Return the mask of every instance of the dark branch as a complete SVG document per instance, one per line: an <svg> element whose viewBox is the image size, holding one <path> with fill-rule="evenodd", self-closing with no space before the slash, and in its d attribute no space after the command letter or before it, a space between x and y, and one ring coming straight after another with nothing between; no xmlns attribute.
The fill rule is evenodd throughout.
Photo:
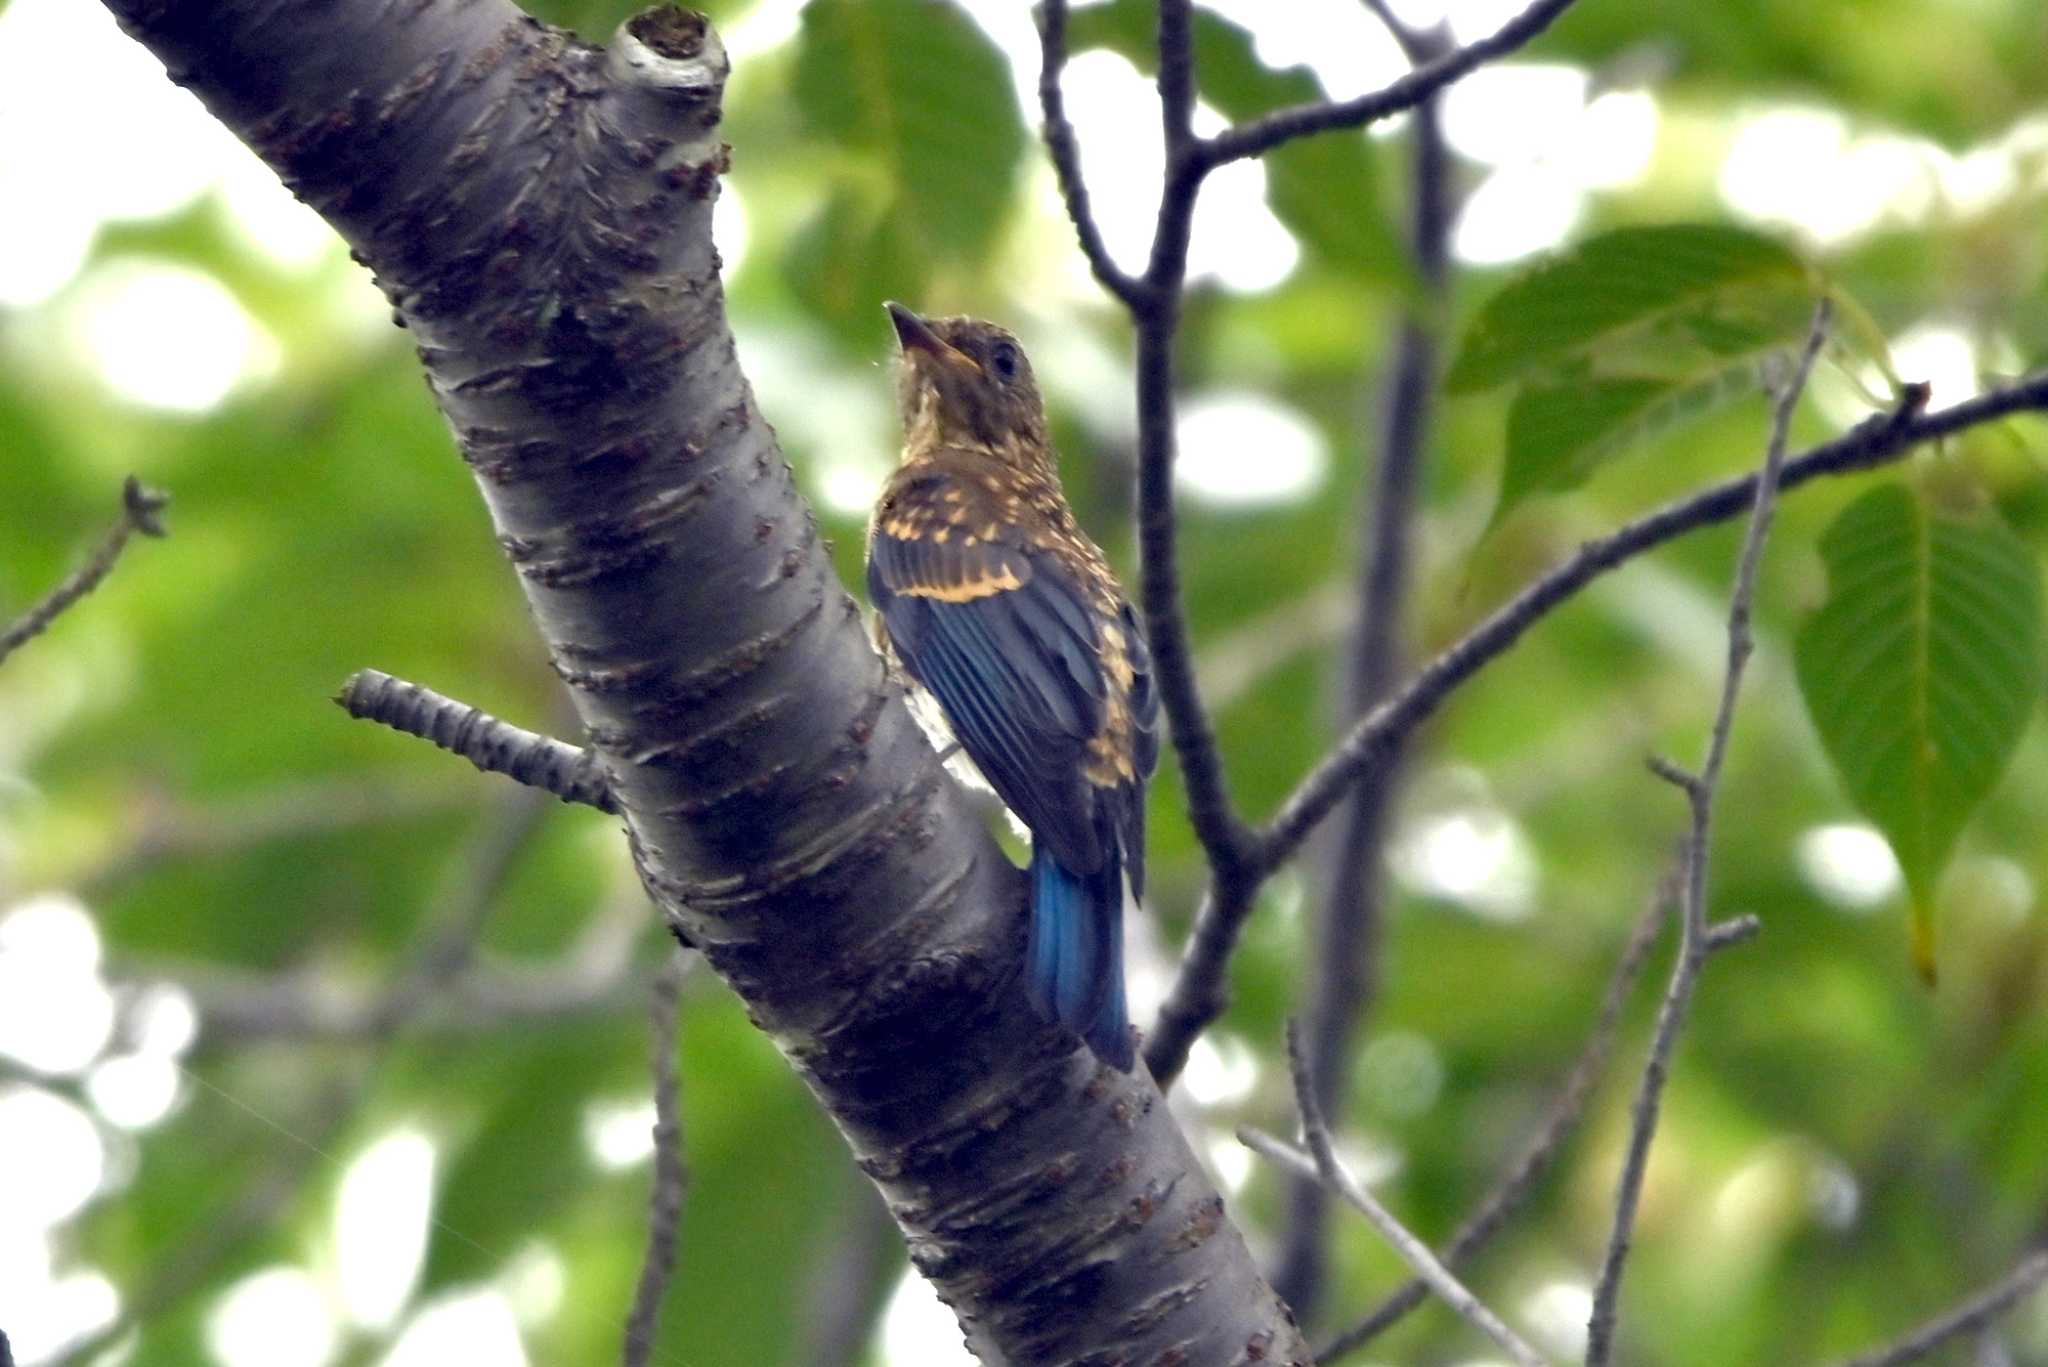
<svg viewBox="0 0 2048 1367"><path fill-rule="evenodd" d="M1042 117L1042 137L1055 171L1065 205L1083 253L1097 282L1133 311L1142 306L1143 283L1120 268L1110 254L1092 210L1082 170L1076 135L1065 110L1060 78L1069 55L1066 36L1068 12L1067 0L1046 0L1037 8L1042 60L1038 88Z"/></svg>
<svg viewBox="0 0 2048 1367"><path fill-rule="evenodd" d="M364 669L351 676L334 700L354 718L372 721L426 740L469 761L482 772L503 774L524 785L549 792L563 800L614 814L619 810L600 762L591 752L518 727L424 687L375 670Z"/></svg>
<svg viewBox="0 0 2048 1367"><path fill-rule="evenodd" d="M677 1029L681 988L698 957L678 947L670 949L669 958L653 984L650 999L651 1062L656 1120L654 1128L654 1175L650 1194L648 1240L624 1337L622 1360L624 1367L643 1367L652 1360L662 1303L677 1263L682 1209L690 1178L684 1157L677 1050Z"/></svg>
<svg viewBox="0 0 2048 1367"><path fill-rule="evenodd" d="M1955 1337L1983 1328L2017 1304L2020 1300L2048 1282L2048 1249L2025 1256L2008 1274L1954 1308L1926 1322L1893 1344L1841 1361L1836 1367L1899 1367L1924 1358Z"/></svg>
<svg viewBox="0 0 2048 1367"><path fill-rule="evenodd" d="M1675 902L1681 866L1674 862L1631 932L1605 990L1595 1022L1580 1053L1534 1132L1494 1187L1478 1203L1443 1248L1442 1261L1455 1268L1484 1247L1525 1200L1576 1129L1612 1054L1622 1013ZM1429 1287L1416 1277L1391 1293L1363 1318L1316 1353L1317 1362L1327 1365L1365 1345L1425 1301Z"/></svg>
<svg viewBox="0 0 2048 1367"><path fill-rule="evenodd" d="M17 648L49 627L64 611L93 590L113 569L132 535L138 532L155 539L167 535L160 515L168 503L168 495L144 487L132 474L123 483L122 510L84 566L59 583L48 595L0 632L0 662L4 662Z"/></svg>
<svg viewBox="0 0 2048 1367"><path fill-rule="evenodd" d="M1192 118L1195 101L1195 79L1190 0L1159 0L1157 27L1157 86L1162 118L1162 130L1169 166L1179 159L1194 139Z"/></svg>
<svg viewBox="0 0 2048 1367"><path fill-rule="evenodd" d="M1425 296L1403 312L1394 330L1391 366L1375 405L1381 417L1378 459L1363 513L1368 530L1359 579L1360 610L1345 681L1343 719L1347 725L1366 715L1397 682L1408 655L1404 625L1409 595L1416 499L1431 423L1438 347L1435 323L1445 293L1452 200L1449 158L1436 99L1420 105L1410 132L1409 246ZM1376 995L1384 943L1385 847L1403 767L1396 752L1373 783L1353 789L1324 843L1306 1020L1317 1101L1326 1115L1341 1111L1353 1047ZM1293 1182L1274 1286L1304 1323L1315 1320L1323 1291L1329 1190L1321 1182ZM1397 35L1412 53L1449 40L1399 29Z"/></svg>
<svg viewBox="0 0 2048 1367"><path fill-rule="evenodd" d="M1166 311L1177 304L1141 313L1137 338L1139 426L1138 528L1143 572L1141 597L1156 680L1186 788L1190 821L1220 885L1246 883L1251 833L1237 814L1229 795L1213 725L1198 691L1178 569L1176 512L1172 484L1175 457L1173 376L1176 318Z"/></svg>
<svg viewBox="0 0 2048 1367"><path fill-rule="evenodd" d="M1381 90L1349 101L1311 103L1282 109L1232 128L1196 146L1196 155L1205 169L1261 155L1292 139L1326 131L1359 128L1412 108L1479 67L1524 46L1552 24L1575 0L1539 0L1491 36L1472 43L1406 75Z"/></svg>
<svg viewBox="0 0 2048 1367"><path fill-rule="evenodd" d="M1791 420L1827 336L1830 309L1824 298L1815 310L1804 348L1778 395L1762 467L1756 477L1749 525L1739 556L1730 597L1727 654L1719 700L1704 762L1697 776L1674 771L1668 774L1687 796L1692 821L1682 852L1680 946L1670 983L1659 1010L1654 1035L1632 1110L1631 1132L1617 1192L1611 1232L1594 1294L1588 1334L1587 1367L1605 1367L1613 1350L1620 1287L1632 1241L1638 1202L1674 1050L1705 962L1714 948L1738 942L1740 934L1711 935L1706 916L1706 880L1713 804L1720 781L1746 666L1753 651L1751 621L1757 578L1780 487Z"/></svg>

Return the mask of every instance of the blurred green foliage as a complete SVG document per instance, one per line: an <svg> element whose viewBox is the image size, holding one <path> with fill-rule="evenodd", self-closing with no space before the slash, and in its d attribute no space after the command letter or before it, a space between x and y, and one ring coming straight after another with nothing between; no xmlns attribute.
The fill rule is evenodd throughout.
<svg viewBox="0 0 2048 1367"><path fill-rule="evenodd" d="M0 616L44 592L111 516L126 471L172 492L171 539L139 545L103 589L0 670L0 894L78 889L97 921L114 981L288 982L363 995L403 971L502 794L456 760L345 718L326 699L354 668L378 666L534 727L562 726L564 703L404 337L341 251L290 262L256 249L218 193L163 218L103 224L78 279L0 320ZM1868 478L1806 486L1782 506L1758 601L1760 645L1727 766L1711 872L1713 914L1759 913L1763 936L1713 963L1684 1041L1644 1203L1623 1325L1628 1361L1665 1367L1808 1361L1888 1336L1999 1270L2048 1213L2048 758L2035 671L2014 758L1929 893L1944 922L1937 991L1909 973L1902 892L1863 907L1813 873L1814 832L1854 818L1794 683L1792 638L1830 591L1821 536ZM1447 1234L1520 1139L1579 1046L1607 972L1684 817L1643 756L1697 757L1713 710L1736 526L1703 530L1591 587L1460 692L1420 740L1402 803L1390 929L1345 1131L1395 1161L1383 1195L1422 1234ZM727 124L746 239L723 242L742 356L854 583L863 515L892 443L882 297L1015 323L1049 384L1070 490L1129 580L1130 366L1121 315L1087 286L1016 90L1037 72L1002 8L819 0L774 40L741 47ZM128 1294L199 1250L245 1195L296 1163L279 1204L144 1330L132 1362L206 1364L205 1316L238 1276L274 1262L323 1265L342 1164L394 1125L421 1128L440 1148L424 1296L499 1278L534 1246L561 1259L560 1305L525 1330L534 1363L612 1362L644 1238L645 1166L605 1170L588 1153L589 1107L646 1092L643 1003L624 988L603 1008L472 1032L417 1028L386 1044L199 1036L180 1106L156 1129L112 1139L129 1168L58 1240L59 1261L97 1267ZM2038 153L2048 15L2034 0L1582 4L1517 63L1581 63L1601 89L1644 82L1659 110L1654 152L1638 176L1585 195L1569 240L1651 223L1740 224L1716 176L1743 119L1786 106L1833 115L1846 138L1927 139L1957 158L2005 147L2016 174L1965 203L1952 197L1798 249L1898 341L1934 326L1965 338L1989 378L2048 361L2048 242ZM1251 641L1255 682L1217 717L1234 792L1252 816L1266 815L1331 739L1339 643L1327 628L1282 640L1260 624L1352 577L1386 349L1410 273L1393 245L1406 190L1400 131L1305 142L1268 168L1269 203L1301 254L1280 284L1244 293L1204 281L1188 298L1179 383L1189 395L1252 392L1305 421L1325 453L1311 492L1265 502L1184 501L1183 568L1198 651ZM790 1361L858 1180L836 1135L726 992L701 973L686 996L681 1050L692 1189L658 1360L705 1367ZM1445 643L1590 534L1759 459L1767 416L1753 389L1681 425L1642 423L1629 459L1594 463L1481 538L1499 496L1514 393L1503 387L1447 398L1433 425L1410 623L1417 656ZM136 264L196 270L231 292L272 350L222 403L194 414L158 411L121 397L78 336L94 278ZM1534 1325L1596 1266L1652 991L1641 991L1586 1130L1472 1277L1517 1322ZM1235 967L1236 1002L1190 1079L1187 1123L1223 1154L1235 1123L1290 1124L1278 1039L1301 998L1310 878L1289 873L1268 890ZM637 896L612 822L555 810L500 897L481 950L486 969L552 973L615 924ZM2048 534L2038 419L2021 419L1916 458L1922 476L1966 484L1997 508L2037 568ZM1152 922L1165 948L1136 989L1147 1000L1201 893L1202 874L1170 763L1154 791ZM1244 28L1202 15L1202 98L1230 118L1316 93L1306 68L1268 69ZM1333 1322L1400 1276L1367 1229L1338 1223ZM1369 1361L1462 1362L1470 1335L1430 1307L1375 1347ZM1866 410L1839 368L1820 375L1794 441L1820 440ZM1075 39L1142 60L1142 4L1077 10ZM1521 268L1457 267L1448 326L1463 333ZM1281 1187L1257 1168L1231 1205L1261 1250L1273 1246ZM631 7L565 0L535 9L600 41ZM2013 1362L2048 1364L2048 1310L2037 1301L2009 1323ZM762 12L733 0L709 8L734 33ZM663 953L650 917L631 950L642 969ZM157 329L166 365L190 342L175 318ZM376 1361L377 1334L351 1339L341 1361ZM1461 190L1494 172L1461 156ZM259 820L311 798L310 820ZM319 1124L334 1088L352 1104Z"/></svg>

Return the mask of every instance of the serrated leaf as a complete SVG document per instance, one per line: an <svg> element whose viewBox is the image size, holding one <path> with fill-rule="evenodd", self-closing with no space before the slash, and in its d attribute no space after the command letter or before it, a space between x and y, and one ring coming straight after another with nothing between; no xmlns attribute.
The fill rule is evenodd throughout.
<svg viewBox="0 0 2048 1367"><path fill-rule="evenodd" d="M1915 962L1930 979L1933 971L1933 890L1961 829L2009 764L2041 684L2042 597L2039 567L2025 544L1991 517L1960 517L1930 508L1902 485L1888 483L1857 499L1836 518L1820 542L1829 577L1829 598L1798 633L1795 659L1800 688L1825 750L1855 806L1885 834L1901 865L1913 907Z"/></svg>
<svg viewBox="0 0 2048 1367"><path fill-rule="evenodd" d="M1363 132L1348 131L1295 140L1263 158L1268 180L1268 201L1275 214L1311 252L1331 266L1355 274L1384 279L1406 275L1407 256L1379 205L1376 164ZM1242 122L1281 107L1327 98L1319 81L1307 66L1272 69L1259 60L1251 33L1206 9L1195 11L1193 37L1201 95L1229 119ZM1149 0L1114 0L1074 11L1069 20L1069 48L1076 52L1099 48L1118 53L1149 77L1155 73L1157 6Z"/></svg>
<svg viewBox="0 0 2048 1367"><path fill-rule="evenodd" d="M1759 335L1757 320L1785 316L1780 304L1786 297L1810 305L1815 293L1813 274L1796 255L1770 238L1717 224L1625 228L1601 234L1548 261L1500 290L1485 304L1467 332L1445 380L1450 392L1473 392L1575 363L1588 363L1632 345L1651 329L1672 328L1711 350L1749 350L1768 338ZM1801 315L1784 336L1799 336L1805 321Z"/></svg>
<svg viewBox="0 0 2048 1367"><path fill-rule="evenodd" d="M940 0L813 0L803 11L794 83L797 102L814 134L876 158L912 230L930 247L965 257L984 249L1002 223L1013 192L1026 138L1006 59L993 42L958 7Z"/></svg>
<svg viewBox="0 0 2048 1367"><path fill-rule="evenodd" d="M1508 412L1506 452L1499 495L1487 530L1491 531L1530 496L1578 488L1608 461L1680 425L1722 407L1758 387L1754 358L1689 377L1623 375L1527 384L1518 390Z"/></svg>

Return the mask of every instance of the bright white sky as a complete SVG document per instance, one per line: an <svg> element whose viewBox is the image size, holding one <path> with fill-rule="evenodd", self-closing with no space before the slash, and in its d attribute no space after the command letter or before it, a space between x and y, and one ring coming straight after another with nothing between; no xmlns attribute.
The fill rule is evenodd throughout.
<svg viewBox="0 0 2048 1367"><path fill-rule="evenodd" d="M134 258L84 265L101 226L173 214L208 193L220 197L250 250L309 279L334 262L340 243L89 0L12 0L0 18L0 352L19 364L48 349L81 362L115 401L170 413L202 413L280 370L280 347L220 282L181 266ZM23 1079L0 1085L0 1313L23 1367L48 1361L65 1340L115 1316L120 1292L96 1269L59 1260L61 1226L128 1179L134 1139L187 1101L192 1084L178 1061L202 1026L184 995L158 987L118 999L101 974L99 935L89 909L67 897L43 897L0 910L0 1054ZM354 1153L326 1156L336 1178L333 1217L295 1260L249 1274L212 1303L207 1342L219 1367L322 1367L362 1342L383 1346L382 1367L521 1367L521 1330L560 1312L567 1270L544 1245L508 1253L498 1279L417 1304L416 1288L429 1237L463 1237L433 1220L441 1142L428 1124L399 1124ZM1649 171L1661 137L1660 106L1646 91L1590 93L1586 73L1557 65L1512 62L1471 77L1445 103L1447 138L1482 178L1455 225L1455 254L1472 266L1511 263L1558 245L1583 219L1591 196L1633 185ZM2048 120L1962 156L1804 106L1758 106L1726 128L1716 186L1732 214L1832 248L1881 226L1980 213L2014 190L2025 156L2048 146ZM765 408L828 459L819 484L831 507L863 511L887 467L885 386L845 370L813 337L743 337ZM1191 496L1224 506L1299 499L1321 487L1329 461L1325 436L1293 408L1251 387L1188 394L1182 410L1180 482ZM1074 59L1066 84L1103 230L1122 261L1141 258L1161 170L1148 86L1123 59L1099 52ZM1515 919L1535 913L1538 870L1521 830L1477 788L1421 816L1398 845L1396 872L1411 886L1484 918ZM1129 361L1056 320L1097 302L1042 167L1031 182L1044 246L1022 258L1046 344L1034 351L1052 390L1104 428L1129 424ZM1255 30L1265 60L1309 65L1338 98L1371 90L1402 70L1400 54L1355 0L1214 0L1213 8ZM1263 201L1263 171L1254 163L1217 177L1203 198L1191 268L1239 295L1271 290L1293 270L1299 252ZM1818 893L1850 915L1892 895L1898 874L1883 841L1864 826L1821 826L1798 839L1799 867ZM889 1362L926 1367L964 1360L951 1319L914 1277L893 1300L883 1332ZM1974 391L1979 353L1959 326L1930 318L1898 339L1902 373L1933 378L1939 404ZM1198 1113L1241 1100L1257 1077L1250 1050L1217 1036L1198 1044L1184 1089ZM594 1170L645 1163L649 1115L644 1097L594 1103L586 1127ZM1027 8L1013 0L962 0L1009 55L1027 111L1038 58ZM1586 1288L1567 1278L1533 1292L1519 1316L1558 1353L1575 1353ZM1414 1036L1374 1064L1392 1095L1426 1106L1441 1067L1429 1042ZM765 0L726 32L740 63L793 36L801 0ZM321 298L344 341L381 332L386 307L359 274ZM1449 8L1461 41L1488 33L1520 6L1503 0L1469 0ZM730 265L745 255L745 202L729 185L717 228ZM1250 1166L1220 1126L1206 1147L1222 1182L1235 1191ZM1442 0L1403 0L1396 8L1414 23L1434 22ZM1367 1171L1395 1171L1399 1154L1361 1153ZM1133 974L1137 997L1160 986ZM870 450L846 433L874 433Z"/></svg>

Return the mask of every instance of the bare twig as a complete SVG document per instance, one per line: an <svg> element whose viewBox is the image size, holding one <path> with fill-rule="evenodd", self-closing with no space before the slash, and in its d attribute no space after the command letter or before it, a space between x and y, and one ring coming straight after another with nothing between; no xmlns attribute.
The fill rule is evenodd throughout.
<svg viewBox="0 0 2048 1367"><path fill-rule="evenodd" d="M1838 1363L1836 1367L1898 1367L1922 1359L1953 1338L1983 1328L2017 1304L2022 1299L2048 1283L2048 1249L2030 1253L2001 1278L1953 1308L1933 1318L1893 1343Z"/></svg>
<svg viewBox="0 0 2048 1367"><path fill-rule="evenodd" d="M1676 900L1681 865L1674 860L1633 929L1607 984L1595 1022L1579 1055L1534 1132L1493 1188L1483 1197L1444 1246L1442 1260L1447 1266L1456 1267L1483 1247L1521 1205L1577 1127L1612 1054L1622 1012ZM1418 1276L1396 1289L1358 1322L1315 1353L1318 1363L1329 1364L1367 1344L1423 1302L1429 1287Z"/></svg>
<svg viewBox="0 0 2048 1367"><path fill-rule="evenodd" d="M122 510L84 566L59 583L45 597L0 632L0 663L19 647L46 629L58 616L91 591L110 573L134 533L160 539L167 534L161 517L169 496L142 485L132 474L123 483Z"/></svg>
<svg viewBox="0 0 2048 1367"><path fill-rule="evenodd" d="M1068 56L1066 33L1068 10L1066 0L1046 0L1037 8L1042 60L1038 89L1043 121L1042 133L1070 218L1075 227L1081 249L1097 281L1117 299L1134 309L1141 306L1144 284L1120 268L1110 254L1093 214L1080 163L1078 144L1064 106L1060 77Z"/></svg>
<svg viewBox="0 0 2048 1367"><path fill-rule="evenodd" d="M646 1367L655 1344L662 1301L676 1266L682 1205L690 1179L683 1152L679 1072L676 1058L680 989L698 956L679 947L671 949L669 959L654 983L650 1001L652 1072L656 1120L654 1128L654 1173L650 1196L648 1241L625 1332L622 1359L624 1367Z"/></svg>
<svg viewBox="0 0 2048 1367"><path fill-rule="evenodd" d="M1513 52L1535 38L1571 6L1574 0L1538 0L1492 35L1458 49L1371 94L1343 102L1320 101L1282 109L1231 128L1198 146L1198 155L1205 170L1238 160L1259 156L1292 139L1331 130L1359 128L1411 108L1490 61Z"/></svg>
<svg viewBox="0 0 2048 1367"><path fill-rule="evenodd" d="M1289 1022L1288 1047L1293 1082L1309 1153L1256 1130L1241 1127L1237 1137L1250 1148L1300 1174L1313 1174L1358 1210L1445 1303L1488 1337L1522 1367L1545 1367L1545 1359L1485 1306L1432 1252L1364 1189L1338 1161L1329 1129L1316 1103L1297 1022Z"/></svg>
<svg viewBox="0 0 2048 1367"><path fill-rule="evenodd" d="M566 802L584 804L612 814L618 811L601 765L591 751L517 727L425 687L367 668L351 676L334 700L353 717L373 721L421 738L472 762L480 771L502 774L531 787L549 792Z"/></svg>
<svg viewBox="0 0 2048 1367"><path fill-rule="evenodd" d="M1194 207L1203 175L1192 130L1194 79L1189 0L1163 0L1159 13L1157 83L1168 164L1147 269L1134 288L1120 286L1114 274L1106 284L1130 312L1136 331L1138 445L1137 518L1142 567L1141 600L1157 686L1186 785L1191 823L1219 880L1251 892L1243 872L1251 834L1231 805L1211 721L1198 693L1178 571L1172 474L1175 456L1173 371L1180 307ZM1048 0L1040 21L1043 60L1040 88L1048 144L1084 254L1095 264L1107 259L1081 187L1070 127L1057 100L1057 75L1066 58L1064 0Z"/></svg>
<svg viewBox="0 0 2048 1367"><path fill-rule="evenodd" d="M1436 318L1446 285L1452 197L1447 150L1436 100L1419 105L1410 133L1409 244L1426 296L1403 312L1394 331L1393 360L1380 394L1380 452L1364 511L1369 531L1359 578L1360 613L1349 662L1344 715L1347 722L1366 715L1397 682L1406 661L1404 622L1408 602L1416 496L1428 438L1437 363ZM1376 782L1352 790L1325 846L1306 1021L1316 1100L1327 1115L1341 1108L1354 1042L1372 1005L1380 972L1386 879L1382 859L1402 768L1397 757L1384 766ZM1287 1219L1273 1284L1303 1323L1315 1320L1323 1286L1329 1189L1319 1182L1298 1179L1289 1190ZM1412 54L1449 41L1440 34L1422 35L1402 27L1396 35Z"/></svg>
<svg viewBox="0 0 2048 1367"><path fill-rule="evenodd" d="M1748 530L1739 556L1730 600L1727 656L1720 697L1704 761L1696 776L1665 766L1661 772L1681 787L1688 797L1692 825L1684 845L1679 954L1658 1016L1649 1055L1633 1106L1631 1132L1616 1197L1613 1225L1595 1290L1589 1328L1587 1367L1606 1367L1613 1349L1619 1291L1631 1245L1638 1203L1674 1049L1706 959L1715 947L1736 942L1733 932L1713 939L1706 918L1706 878L1713 804L1727 750L1743 675L1754 645L1750 626L1757 576L1779 492L1791 419L1827 335L1829 304L1821 300L1795 368L1778 395L1764 461L1757 478Z"/></svg>

